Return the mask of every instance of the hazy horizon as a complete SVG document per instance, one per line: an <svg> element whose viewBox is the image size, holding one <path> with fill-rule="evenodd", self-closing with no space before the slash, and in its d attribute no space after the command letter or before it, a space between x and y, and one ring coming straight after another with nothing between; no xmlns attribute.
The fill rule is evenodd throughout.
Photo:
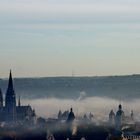
<svg viewBox="0 0 140 140"><path fill-rule="evenodd" d="M64 77L69 77L67 78L71 77L75 78L82 77L108 77L123 76L127 76L140 75L140 73L136 73L132 74L134 73L130 74L119 74L105 75L80 75L76 74L78 75L74 74L73 76L72 72L70 75L50 75L44 76L46 75L42 76L38 75L34 76L30 76L22 75L24 76L20 75L16 76L13 75L13 79L22 78L26 78L24 79L28 78L26 79L30 78L28 79L33 78L33 79L36 78L34 79L39 78L54 78L57 77L55 78L59 77L57 78L61 77L59 78ZM0 79L8 79L9 77L9 72L5 77L1 76ZM12 73L15 74L15 72Z"/></svg>

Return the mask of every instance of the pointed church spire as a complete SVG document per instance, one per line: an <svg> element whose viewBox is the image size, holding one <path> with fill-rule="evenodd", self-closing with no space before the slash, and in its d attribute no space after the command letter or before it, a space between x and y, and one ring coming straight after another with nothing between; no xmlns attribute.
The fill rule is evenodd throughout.
<svg viewBox="0 0 140 140"><path fill-rule="evenodd" d="M13 90L13 84L12 73L10 69L9 79L8 88L9 90Z"/></svg>
<svg viewBox="0 0 140 140"><path fill-rule="evenodd" d="M7 117L6 120L9 121L13 121L14 122L16 118L16 97L13 86L12 73L10 69L9 79L8 86L5 99L5 105Z"/></svg>

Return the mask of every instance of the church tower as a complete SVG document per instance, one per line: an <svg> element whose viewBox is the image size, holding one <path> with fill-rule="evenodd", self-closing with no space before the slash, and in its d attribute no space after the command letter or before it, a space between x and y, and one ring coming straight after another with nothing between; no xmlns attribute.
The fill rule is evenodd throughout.
<svg viewBox="0 0 140 140"><path fill-rule="evenodd" d="M1 89L0 90L0 108L3 107L3 95Z"/></svg>
<svg viewBox="0 0 140 140"><path fill-rule="evenodd" d="M6 113L6 121L10 121L15 122L16 114L16 99L14 90L13 86L13 82L11 70L10 69L9 81L7 90L6 95L5 101Z"/></svg>
<svg viewBox="0 0 140 140"><path fill-rule="evenodd" d="M125 115L123 109L122 111L122 107L121 103L118 107L118 110L116 114L116 128L119 130L121 130L122 126L124 122L124 117Z"/></svg>

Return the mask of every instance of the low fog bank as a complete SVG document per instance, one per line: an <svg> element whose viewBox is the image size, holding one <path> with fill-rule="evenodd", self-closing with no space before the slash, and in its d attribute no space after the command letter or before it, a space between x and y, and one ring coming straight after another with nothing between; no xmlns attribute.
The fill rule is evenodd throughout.
<svg viewBox="0 0 140 140"><path fill-rule="evenodd" d="M119 76L89 77L58 77L38 78L15 78L14 80L14 84L16 95L26 99L33 99L50 98L71 99L76 99L80 96L81 92L85 92L85 98L92 97L102 97L104 96L108 98L116 99L120 100L121 99L126 99L128 100L140 98L140 75L131 75L129 76ZM0 89L1 87L4 95L6 92L8 81L5 79L0 79Z"/></svg>
<svg viewBox="0 0 140 140"><path fill-rule="evenodd" d="M31 106L36 109L36 112L38 116L42 116L46 118L52 117L56 118L57 116L57 114L60 109L63 111L68 110L72 107L73 107L74 113L79 116L79 115L83 116L85 112L87 115L91 112L93 113L95 117L99 120L106 120L108 119L108 115L111 109L112 109L116 112L118 110L118 106L120 102L120 101L114 99L106 98L95 97L91 97L91 98L80 99L75 100L71 99L57 99L59 98L34 99L33 100L27 99L22 100L22 104L26 104L30 103ZM136 100L127 101L123 101L122 103L125 114L129 116L132 109L134 111L134 115L137 120L140 120L140 99L136 99Z"/></svg>

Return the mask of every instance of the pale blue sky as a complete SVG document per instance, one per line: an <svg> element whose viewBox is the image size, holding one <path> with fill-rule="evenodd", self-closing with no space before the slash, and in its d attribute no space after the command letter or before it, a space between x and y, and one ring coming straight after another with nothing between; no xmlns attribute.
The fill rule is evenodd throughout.
<svg viewBox="0 0 140 140"><path fill-rule="evenodd" d="M64 0L4 0L0 0L0 77L7 77L8 75L9 69L12 69L15 77L54 76L70 76L73 70L77 76L116 75L140 73L140 0Z"/></svg>

